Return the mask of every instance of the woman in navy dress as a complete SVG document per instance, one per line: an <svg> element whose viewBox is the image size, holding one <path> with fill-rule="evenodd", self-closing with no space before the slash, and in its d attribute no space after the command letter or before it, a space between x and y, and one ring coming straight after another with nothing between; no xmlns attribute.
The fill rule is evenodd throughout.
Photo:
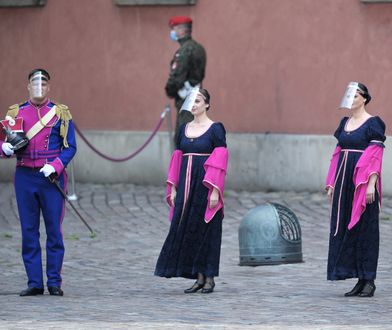
<svg viewBox="0 0 392 330"><path fill-rule="evenodd" d="M219 201L220 190L214 187L209 196L209 189L204 185L205 175L205 163L216 148L225 150L226 146L225 129L221 123L216 123L209 119L206 113L210 106L210 96L207 90L200 88L192 109L193 121L180 127L177 142L177 148L181 153L182 161L180 167L178 185L172 185L169 194L170 202L174 207L174 211L169 232L156 264L155 275L168 278L173 277L182 277L197 280L193 286L183 292L192 293L202 289L201 293L211 293L215 287L214 277L219 275L219 266L222 230L223 208L216 212L211 221L205 222L206 208L214 208Z"/></svg>
<svg viewBox="0 0 392 330"><path fill-rule="evenodd" d="M379 251L379 204L381 197L380 171L371 171L363 182L365 191L363 195L366 205L357 223L349 230L355 198L356 186L354 180L358 162L362 158L362 163L368 151L367 147L376 145L383 149L385 138L385 123L377 116L372 116L366 111L365 106L370 101L371 97L365 85L359 83L351 109L351 117L344 117L334 135L338 141L336 156L338 160L334 180L327 184L327 194L332 202L327 276L328 280L342 280L356 277L358 281L353 289L344 296L353 296L368 297L373 296L376 288L374 282L376 275Z"/></svg>

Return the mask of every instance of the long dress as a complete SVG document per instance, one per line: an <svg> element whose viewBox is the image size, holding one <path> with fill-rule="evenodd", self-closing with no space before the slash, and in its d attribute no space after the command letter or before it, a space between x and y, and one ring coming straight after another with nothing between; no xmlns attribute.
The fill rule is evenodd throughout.
<svg viewBox="0 0 392 330"><path fill-rule="evenodd" d="M334 135L338 139L338 144L341 148L335 179L335 184L332 202L330 232L327 276L327 280L342 280L350 278L357 278L367 280L374 280L376 275L379 251L379 192L376 191L375 202L366 205L365 211L362 215L359 222L349 231L348 226L351 216L355 186L353 181L354 169L364 150L371 144L378 144L383 147L385 139L385 124L378 116L370 118L358 128L352 131L346 131L346 125L349 117L344 117Z"/></svg>
<svg viewBox="0 0 392 330"><path fill-rule="evenodd" d="M218 276L221 244L223 214L222 209L218 211L210 222L206 223L204 217L207 205L208 189L202 183L205 174L204 165L208 157L216 147L226 147L225 130L221 123L213 123L205 133L196 138L188 138L186 134L186 125L180 126L177 142L177 149L181 150L184 154L180 172L180 176L175 203L174 212L168 235L164 243L155 268L155 275L168 278L173 277L181 277L193 279L197 278L197 274L201 273L208 277ZM186 175L190 176L190 183L188 197L184 207ZM191 153L201 155L186 155ZM191 166L189 172L188 162Z"/></svg>

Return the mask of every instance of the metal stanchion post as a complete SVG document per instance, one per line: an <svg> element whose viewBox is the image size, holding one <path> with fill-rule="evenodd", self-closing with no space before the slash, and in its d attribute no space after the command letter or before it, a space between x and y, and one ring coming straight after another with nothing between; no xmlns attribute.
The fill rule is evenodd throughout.
<svg viewBox="0 0 392 330"><path fill-rule="evenodd" d="M77 194L76 196L75 184L74 167L74 163L75 162L71 161L70 166L70 170L71 188L71 194L67 196L68 198L68 200L74 201L78 199Z"/></svg>
<svg viewBox="0 0 392 330"><path fill-rule="evenodd" d="M169 139L169 143L171 150L172 153L175 149L173 137L173 133L172 120L170 104L168 104L165 106L165 110L167 119L168 131Z"/></svg>

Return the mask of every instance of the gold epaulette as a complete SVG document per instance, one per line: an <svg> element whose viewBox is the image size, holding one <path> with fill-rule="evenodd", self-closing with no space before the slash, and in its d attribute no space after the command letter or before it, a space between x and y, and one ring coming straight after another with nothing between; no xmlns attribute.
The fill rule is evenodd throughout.
<svg viewBox="0 0 392 330"><path fill-rule="evenodd" d="M67 140L67 136L69 124L69 122L72 118L72 116L69 110L68 106L59 103L55 103L56 107L56 116L58 117L61 122L60 131L60 135L63 139L63 143L64 147L68 148L69 146Z"/></svg>
<svg viewBox="0 0 392 330"><path fill-rule="evenodd" d="M17 115L19 111L19 104L15 104L10 106L9 106L8 110L6 114L6 116L11 116L9 117L15 118Z"/></svg>

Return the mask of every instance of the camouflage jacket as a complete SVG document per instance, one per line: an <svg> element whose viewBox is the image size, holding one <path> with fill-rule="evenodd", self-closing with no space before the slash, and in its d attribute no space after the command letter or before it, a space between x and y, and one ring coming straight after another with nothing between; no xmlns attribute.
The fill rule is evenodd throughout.
<svg viewBox="0 0 392 330"><path fill-rule="evenodd" d="M189 81L192 86L201 83L205 76L206 58L206 53L204 47L192 39L190 35L179 40L181 46L176 52L170 64L170 72L168 80L165 87L166 93L170 98L179 98L177 93L184 85L185 81Z"/></svg>

